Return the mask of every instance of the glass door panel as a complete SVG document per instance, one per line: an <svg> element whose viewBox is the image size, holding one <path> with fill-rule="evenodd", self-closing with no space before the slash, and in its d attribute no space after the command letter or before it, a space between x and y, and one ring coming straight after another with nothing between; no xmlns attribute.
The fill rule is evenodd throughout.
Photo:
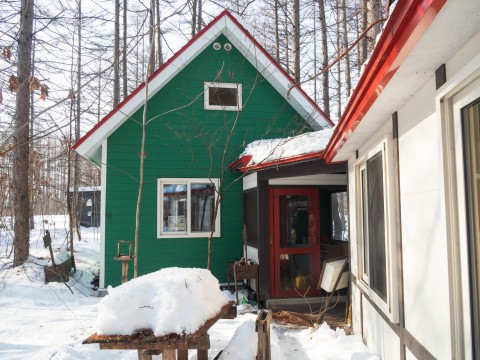
<svg viewBox="0 0 480 360"><path fill-rule="evenodd" d="M271 292L274 297L300 296L305 294L314 295L318 293L316 289L320 270L319 221L319 198L317 189L271 189L270 194L270 204L271 212L270 229L272 238L271 265Z"/></svg>

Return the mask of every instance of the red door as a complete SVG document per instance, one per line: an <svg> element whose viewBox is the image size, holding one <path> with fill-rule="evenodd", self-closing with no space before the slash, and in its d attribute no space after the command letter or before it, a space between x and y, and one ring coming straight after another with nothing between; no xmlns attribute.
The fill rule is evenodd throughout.
<svg viewBox="0 0 480 360"><path fill-rule="evenodd" d="M317 288L320 271L320 245L319 212L319 200L318 189L275 188L270 190L270 231L271 239L270 243L271 265L271 293L273 297L295 297L309 295L317 295L321 292Z"/></svg>

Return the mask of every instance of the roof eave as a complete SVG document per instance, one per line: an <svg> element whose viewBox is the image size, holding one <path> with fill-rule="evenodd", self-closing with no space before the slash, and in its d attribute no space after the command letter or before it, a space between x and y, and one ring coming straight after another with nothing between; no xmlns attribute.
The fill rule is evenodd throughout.
<svg viewBox="0 0 480 360"><path fill-rule="evenodd" d="M352 95L338 124L327 146L325 157L326 161L330 162L338 160L345 160L345 154L339 159L338 154L349 137L360 123L365 115L394 75L397 70L407 57L446 2L446 0L405 0L398 3L385 27Z"/></svg>

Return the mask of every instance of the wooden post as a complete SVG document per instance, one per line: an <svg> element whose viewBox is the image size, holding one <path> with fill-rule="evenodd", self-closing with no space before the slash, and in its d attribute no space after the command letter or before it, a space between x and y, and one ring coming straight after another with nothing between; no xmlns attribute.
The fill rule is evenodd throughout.
<svg viewBox="0 0 480 360"><path fill-rule="evenodd" d="M138 349L138 359L141 360L152 360L152 355L148 353L143 349Z"/></svg>
<svg viewBox="0 0 480 360"><path fill-rule="evenodd" d="M128 261L130 260L123 260L122 263L122 279L121 277L122 284L127 282L128 280Z"/></svg>
<svg viewBox="0 0 480 360"><path fill-rule="evenodd" d="M176 360L176 350L174 349L164 349L162 353L162 359L165 360Z"/></svg>
<svg viewBox="0 0 480 360"><path fill-rule="evenodd" d="M258 334L258 343L257 360L270 360L271 358L270 330L270 326L272 317L272 310L261 310L257 317L255 329Z"/></svg>
<svg viewBox="0 0 480 360"><path fill-rule="evenodd" d="M177 352L177 360L188 360L188 349L178 349Z"/></svg>
<svg viewBox="0 0 480 360"><path fill-rule="evenodd" d="M122 274L121 276L122 284L127 282L128 280L128 262L135 258L135 255L132 255L132 242L130 241L122 240L118 240L117 245L117 256L113 258L116 260L122 261ZM122 254L121 247L122 243L128 245L128 254Z"/></svg>

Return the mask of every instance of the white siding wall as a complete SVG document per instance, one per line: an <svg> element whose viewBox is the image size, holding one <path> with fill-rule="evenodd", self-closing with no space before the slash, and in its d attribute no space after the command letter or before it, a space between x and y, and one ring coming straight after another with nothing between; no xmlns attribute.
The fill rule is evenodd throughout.
<svg viewBox="0 0 480 360"><path fill-rule="evenodd" d="M451 359L449 315L449 296L447 242L445 222L445 215L443 211L443 169L441 145L441 119L435 111L435 86L433 78L402 108L398 111L401 206L404 282L405 318L406 329L438 359Z"/></svg>
<svg viewBox="0 0 480 360"><path fill-rule="evenodd" d="M400 360L400 355L399 351L400 347L400 342L399 338L391 328L371 305L367 300L363 299L362 301L363 313L363 333L364 339L371 349L383 359L387 360Z"/></svg>
<svg viewBox="0 0 480 360"><path fill-rule="evenodd" d="M451 309L449 287L449 263L445 208L444 170L442 143L442 118L437 102L443 88L435 91L435 81L432 72L432 77L402 108L398 109L400 178L405 316L405 326L415 339L427 349L437 359L452 359ZM352 321L354 332L362 334L367 345L384 359L398 359L400 347L398 337L370 304L356 286L352 287ZM358 277L357 258L358 254L356 221L355 156L351 156L348 162L348 183L350 214L351 240L351 269L353 274ZM447 62L447 83L444 88L449 86L448 80L458 78L465 70L463 66L478 57L480 46L480 33L475 36ZM357 150L360 157L392 129L391 120L386 118L383 126L377 133L372 135L368 143ZM407 348L406 353L406 360L416 360L415 356ZM463 267L462 271L466 277L468 269ZM480 65L476 71L480 74ZM460 241L466 241L463 237Z"/></svg>

